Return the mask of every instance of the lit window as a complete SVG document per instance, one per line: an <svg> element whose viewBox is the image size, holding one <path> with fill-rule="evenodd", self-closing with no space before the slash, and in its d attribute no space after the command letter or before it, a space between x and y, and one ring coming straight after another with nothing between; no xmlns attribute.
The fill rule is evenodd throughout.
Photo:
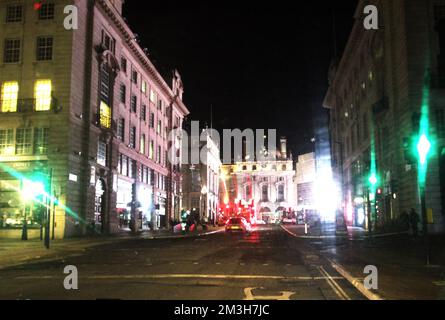
<svg viewBox="0 0 445 320"><path fill-rule="evenodd" d="M5 156L10 155L14 155L15 151L14 146L14 130L12 129L9 129L5 130L0 130L0 155Z"/></svg>
<svg viewBox="0 0 445 320"><path fill-rule="evenodd" d="M149 158L152 159L154 158L154 141L152 141L154 140L150 141L149 154Z"/></svg>
<svg viewBox="0 0 445 320"><path fill-rule="evenodd" d="M145 134L142 134L140 137L140 152L141 154L145 154Z"/></svg>
<svg viewBox="0 0 445 320"><path fill-rule="evenodd" d="M111 109L105 102L101 101L100 108L100 123L101 127L108 128L108 129L111 128Z"/></svg>
<svg viewBox="0 0 445 320"><path fill-rule="evenodd" d="M1 112L15 112L17 111L17 107L18 93L19 89L18 82L6 82L2 84L1 93Z"/></svg>
<svg viewBox="0 0 445 320"><path fill-rule="evenodd" d="M147 85L146 81L143 81L142 84L142 92L145 94L147 91Z"/></svg>
<svg viewBox="0 0 445 320"><path fill-rule="evenodd" d="M156 103L157 101L157 95L155 91L151 90L150 93L150 100L152 103Z"/></svg>
<svg viewBox="0 0 445 320"><path fill-rule="evenodd" d="M36 102L35 107L35 111L47 111L51 109L52 97L52 84L51 80L38 80L35 84L35 98Z"/></svg>

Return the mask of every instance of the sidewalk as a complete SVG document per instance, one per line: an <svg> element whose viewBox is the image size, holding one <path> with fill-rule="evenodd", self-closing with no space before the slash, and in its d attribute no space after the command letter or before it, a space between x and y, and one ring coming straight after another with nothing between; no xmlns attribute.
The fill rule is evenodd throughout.
<svg viewBox="0 0 445 320"><path fill-rule="evenodd" d="M169 230L143 231L135 235L127 232L121 232L118 234L107 236L99 236L58 240L51 241L50 250L46 249L42 241L38 240L32 240L26 241L6 239L0 239L0 270L3 269L32 262L43 262L61 259L70 256L82 255L88 248L122 241L133 240L178 239L183 238L196 237L213 234L221 231L221 228L214 227L210 227L206 230L200 230L196 232L184 234L180 233L174 233Z"/></svg>

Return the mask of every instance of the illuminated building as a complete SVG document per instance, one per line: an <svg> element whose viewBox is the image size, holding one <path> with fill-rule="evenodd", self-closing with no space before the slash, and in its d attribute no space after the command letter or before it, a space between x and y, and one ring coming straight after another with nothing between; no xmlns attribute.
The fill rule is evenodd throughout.
<svg viewBox="0 0 445 320"><path fill-rule="evenodd" d="M198 213L200 220L213 223L216 222L218 212L220 204L219 202L221 170L220 149L209 134L207 138L205 142L200 142L201 160L199 164L193 165L183 165L183 205L185 209ZM194 141L191 143L198 143L198 141ZM206 152L202 152L206 147Z"/></svg>
<svg viewBox="0 0 445 320"><path fill-rule="evenodd" d="M241 206L247 206L253 202L255 207L256 219L271 222L288 212L296 210L295 173L292 157L288 155L286 138L282 138L280 142L280 149L276 154L276 161L253 161L237 162L231 165L223 165L223 175L227 177L226 184L229 202L233 204L241 204ZM223 202L222 198L219 202Z"/></svg>
<svg viewBox="0 0 445 320"><path fill-rule="evenodd" d="M25 208L19 195L21 181L10 172L26 177L37 171L53 171L52 195L60 201L55 207L52 224L56 239L90 233L113 233L128 226L128 217L133 216L132 224L138 229L151 220L155 226L167 226L170 217L180 212L181 171L167 163L168 133L172 128L181 127L183 119L189 112L182 101L183 87L179 73L173 73L171 86L163 79L138 43L136 37L122 18L122 0L106 0L44 1L37 10L31 1L12 2L1 0L0 57L0 162L2 166L0 176L0 237L11 236L19 238L17 230L22 221ZM73 4L78 8L79 30L66 30L64 26L64 7ZM37 235L39 222L30 213L30 221L37 229L31 231L31 236ZM126 209L131 215L123 215Z"/></svg>
<svg viewBox="0 0 445 320"><path fill-rule="evenodd" d="M299 155L296 166L296 177L295 179L296 189L298 210L312 209L315 210L316 208L315 197L314 190L315 192L316 170L316 162L314 153L310 153L303 155Z"/></svg>
<svg viewBox="0 0 445 320"><path fill-rule="evenodd" d="M444 231L445 185L445 113L443 101L445 90L445 5L437 1L360 1L355 16L356 21L343 55L340 60L334 62L329 73L329 89L323 105L330 110L330 130L333 166L336 178L343 191L343 207L350 224L383 229L397 223L398 217L413 208L420 214L419 187L421 183L418 160L411 150L416 149L420 134L429 135L434 142L426 170L426 205L433 219L428 227L431 232ZM365 30L363 26L363 7L367 4L375 4L379 12L379 30ZM428 116L425 123L421 121L425 112Z"/></svg>

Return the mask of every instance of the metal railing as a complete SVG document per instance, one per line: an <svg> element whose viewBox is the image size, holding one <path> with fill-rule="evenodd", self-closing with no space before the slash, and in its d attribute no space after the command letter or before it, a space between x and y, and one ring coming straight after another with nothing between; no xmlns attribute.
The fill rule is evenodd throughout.
<svg viewBox="0 0 445 320"><path fill-rule="evenodd" d="M58 100L56 98L52 97L48 106L47 101L40 99L27 99L5 100L0 100L0 113L27 113L42 112L46 112L50 111L57 112L61 110L58 104ZM2 111L7 107L16 109L12 111Z"/></svg>

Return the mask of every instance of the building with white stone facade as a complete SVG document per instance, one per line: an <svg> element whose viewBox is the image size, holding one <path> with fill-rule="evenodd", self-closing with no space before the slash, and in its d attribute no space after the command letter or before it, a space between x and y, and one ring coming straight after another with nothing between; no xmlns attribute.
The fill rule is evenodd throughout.
<svg viewBox="0 0 445 320"><path fill-rule="evenodd" d="M257 220L270 221L280 217L283 213L296 210L295 171L292 158L288 155L287 150L286 139L281 139L281 147L277 155L276 161L252 161L240 162L230 165L223 165L223 176L227 190L225 197L233 204L253 205Z"/></svg>

